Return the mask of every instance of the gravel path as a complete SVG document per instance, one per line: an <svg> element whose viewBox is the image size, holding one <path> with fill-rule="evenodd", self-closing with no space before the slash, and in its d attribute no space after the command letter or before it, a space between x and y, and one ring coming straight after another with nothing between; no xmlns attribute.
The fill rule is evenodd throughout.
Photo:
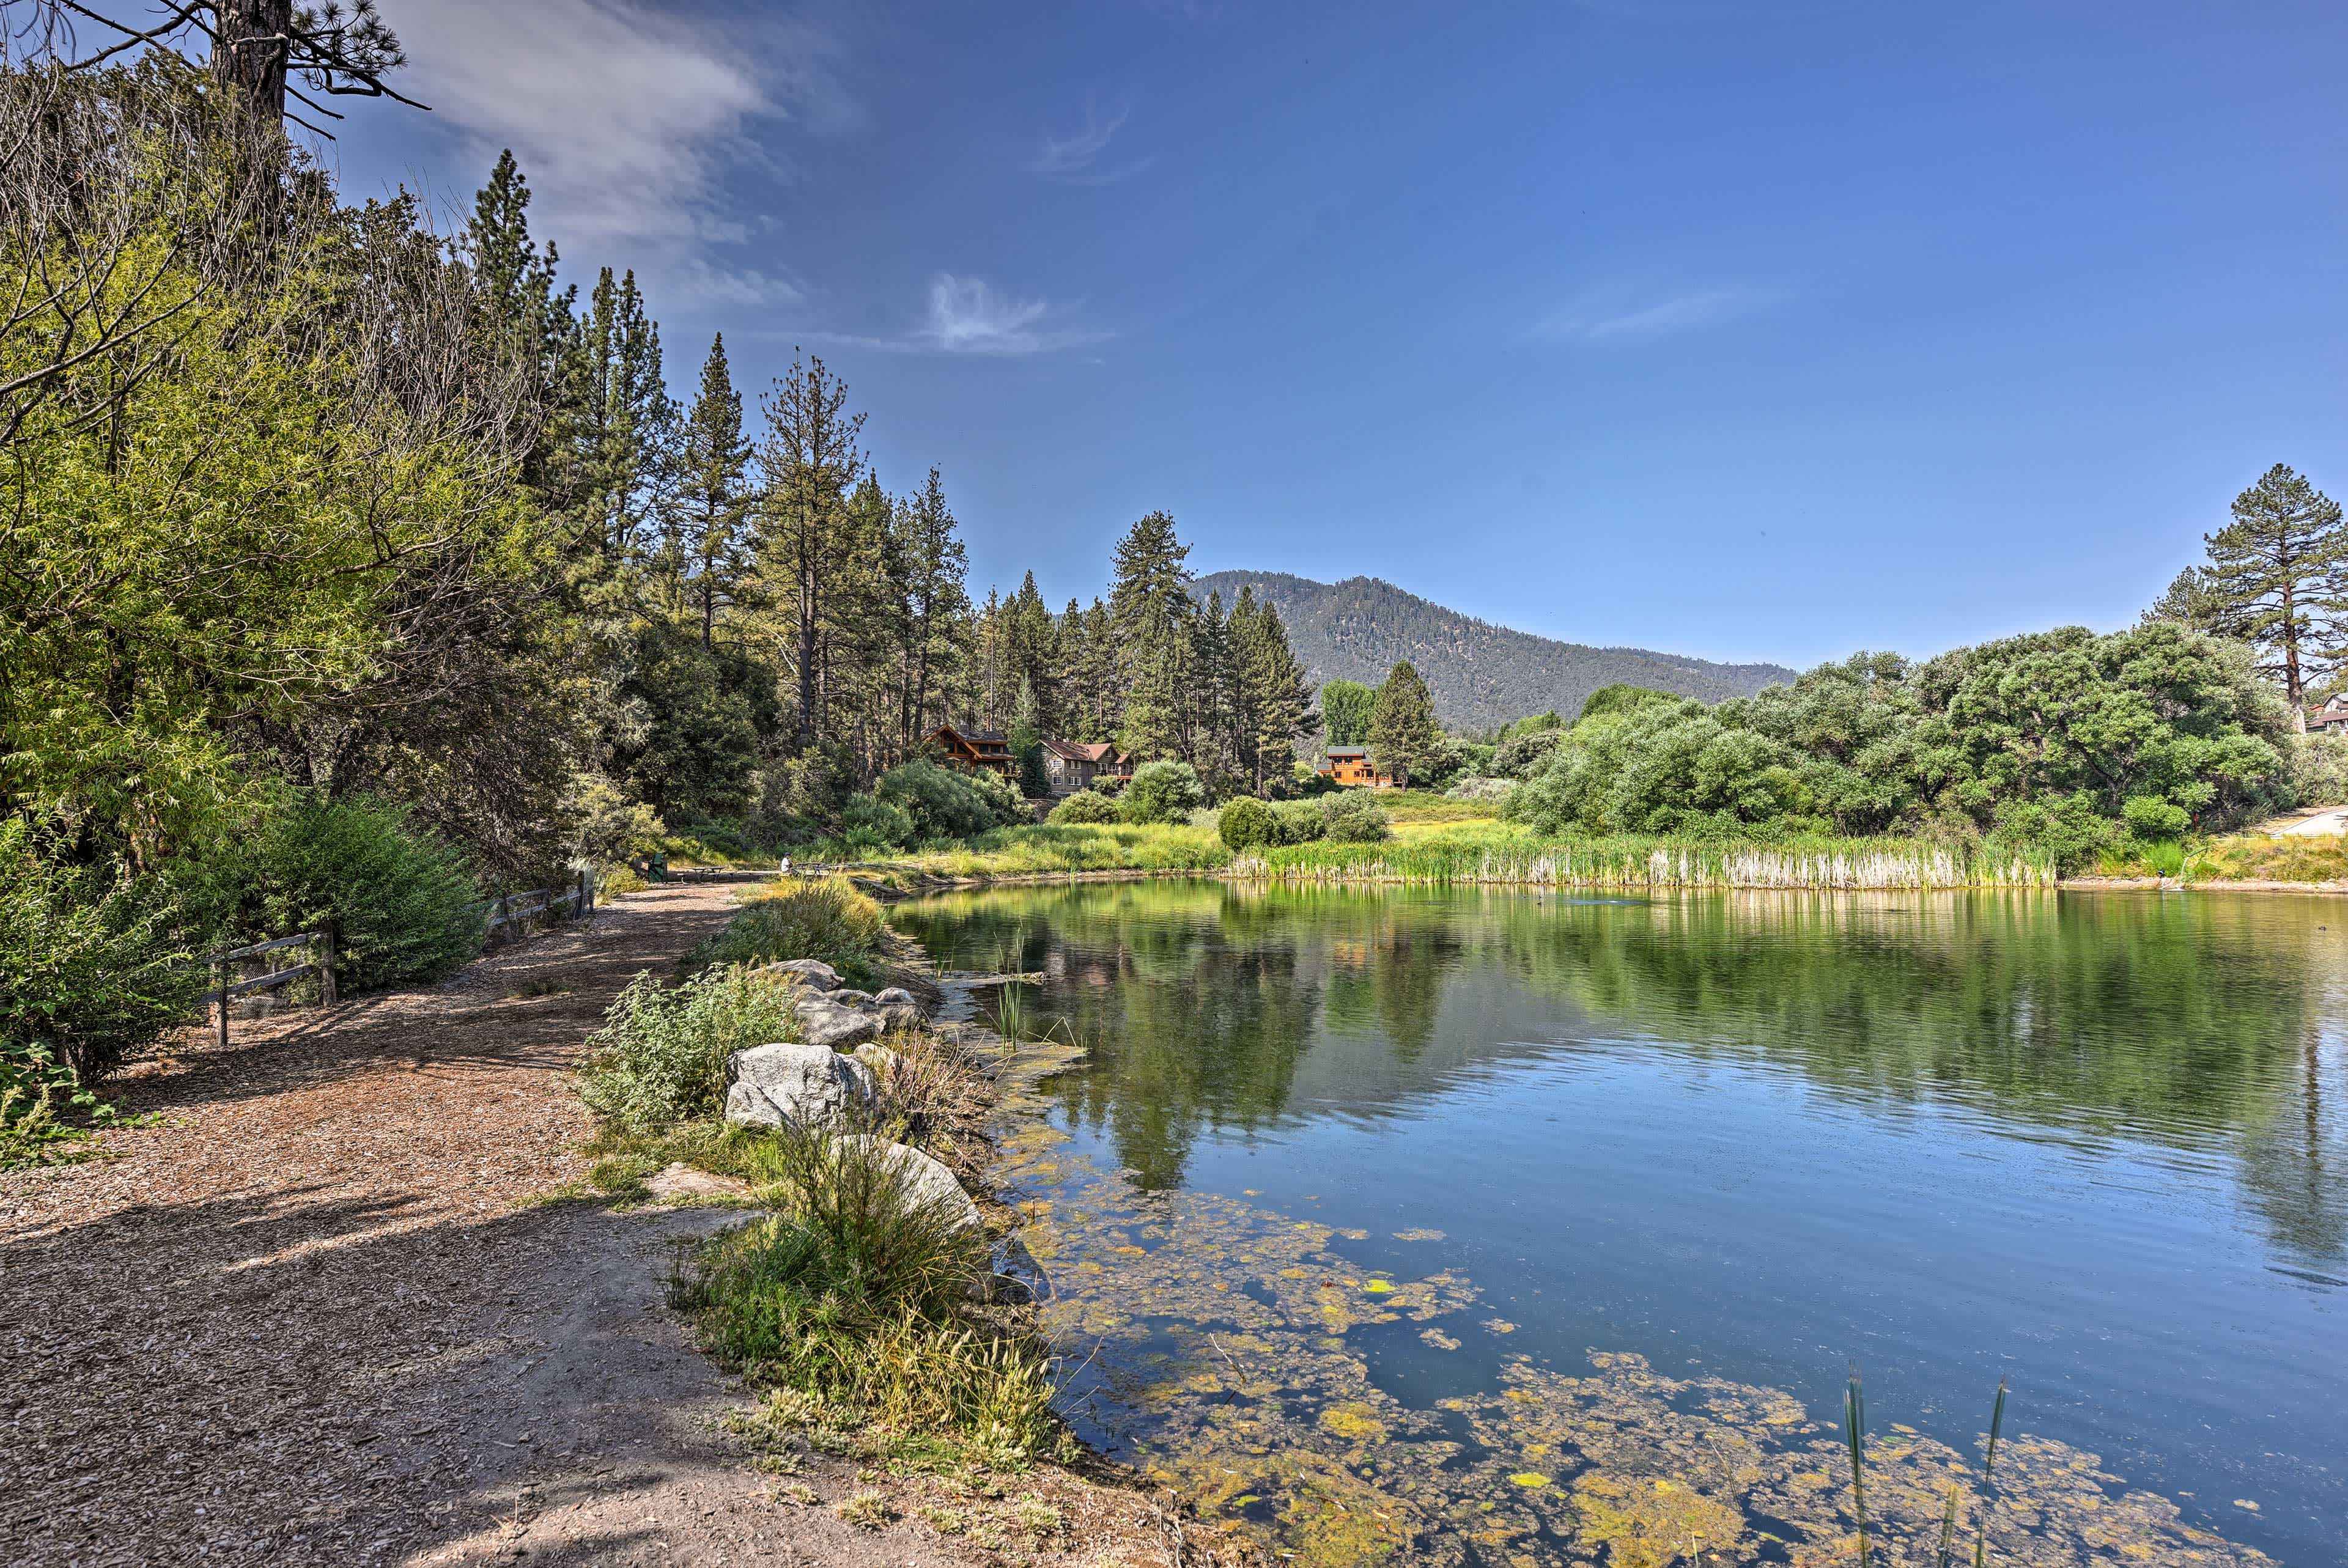
<svg viewBox="0 0 2348 1568"><path fill-rule="evenodd" d="M615 1214L593 1203L530 1203L583 1174L576 1146L588 1129L567 1074L607 1002L639 969L664 970L728 912L724 888L673 886L633 896L584 928L551 933L483 959L435 989L385 995L241 1026L225 1053L191 1030L173 1056L118 1084L126 1109L160 1112L160 1124L106 1135L117 1157L0 1180L0 1563L28 1568L108 1564L466 1563L922 1564L996 1561L911 1525L858 1532L820 1508L786 1502L716 1423L742 1392L696 1353L659 1302L670 1258L709 1213ZM853 1486L852 1466L816 1457L799 1479L829 1501Z"/></svg>

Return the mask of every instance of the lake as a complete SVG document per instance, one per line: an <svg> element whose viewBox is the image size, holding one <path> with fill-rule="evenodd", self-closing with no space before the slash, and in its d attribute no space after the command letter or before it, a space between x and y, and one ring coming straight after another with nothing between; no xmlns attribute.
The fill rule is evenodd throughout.
<svg viewBox="0 0 2348 1568"><path fill-rule="evenodd" d="M1581 897L1483 891L1294 890L1160 881L984 890L901 906L891 917L946 968L1032 970L1020 1027L1086 1048L1006 1121L1000 1182L1032 1217L1027 1249L1066 1373L1065 1408L1086 1439L1179 1487L1208 1514L1253 1520L1303 1563L1854 1562L1858 1538L1843 1423L1851 1364L1862 1372L1869 1522L1877 1561L1930 1562L1954 1488L1960 1557L1981 1529L1995 1562L2345 1562L2348 1547L2348 902L2314 897L2185 893ZM1981 1471L1999 1381L2011 1387L1993 1471Z"/></svg>

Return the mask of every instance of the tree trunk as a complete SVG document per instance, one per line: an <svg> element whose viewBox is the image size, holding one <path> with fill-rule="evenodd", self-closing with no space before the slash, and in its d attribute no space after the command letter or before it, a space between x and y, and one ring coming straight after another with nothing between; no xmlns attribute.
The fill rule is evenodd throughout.
<svg viewBox="0 0 2348 1568"><path fill-rule="evenodd" d="M216 82L236 98L254 118L274 126L284 112L294 0L218 0L214 11L217 34L211 51L211 72Z"/></svg>

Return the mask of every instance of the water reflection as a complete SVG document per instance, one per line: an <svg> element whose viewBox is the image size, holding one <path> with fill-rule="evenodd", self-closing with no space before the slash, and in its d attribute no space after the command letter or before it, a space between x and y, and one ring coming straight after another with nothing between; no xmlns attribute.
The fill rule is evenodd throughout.
<svg viewBox="0 0 2348 1568"><path fill-rule="evenodd" d="M2052 1138L2091 1148L2122 1140L2224 1163L2283 1265L2326 1278L2348 1263L2348 1184L2341 1181L2348 941L2337 902L2300 897L1725 895L1638 903L1497 893L1420 894L1146 883L998 890L929 901L897 915L943 962L994 965L1009 950L1052 978L1043 1000L1094 1052L1054 1088L1075 1123L1097 1130L1144 1188L1177 1189L1200 1137L1255 1134L1305 1116L1398 1116L1515 1061L1623 1045L1799 1077L1879 1116L1930 1110L1964 1114L2004 1136Z"/></svg>

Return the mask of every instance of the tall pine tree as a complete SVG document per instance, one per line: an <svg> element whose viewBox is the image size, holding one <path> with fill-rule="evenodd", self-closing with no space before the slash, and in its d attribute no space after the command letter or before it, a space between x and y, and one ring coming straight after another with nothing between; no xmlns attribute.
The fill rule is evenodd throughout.
<svg viewBox="0 0 2348 1568"><path fill-rule="evenodd" d="M761 402L767 427L758 457L765 484L758 518L760 571L776 594L787 620L786 661L796 688L796 745L803 754L820 740L819 679L835 589L840 585L842 537L849 532L847 497L865 466L859 442L865 415L847 410L847 388L817 359L796 362Z"/></svg>
<svg viewBox="0 0 2348 1568"><path fill-rule="evenodd" d="M2281 682L2292 711L2294 728L2304 733L2306 687L2342 666L2348 651L2348 526L2343 526L2342 507L2286 466L2277 465L2233 501L2231 524L2207 538L2210 559L2207 588L2219 606L2216 618L2220 630L2250 643L2258 653L2261 671Z"/></svg>
<svg viewBox="0 0 2348 1568"><path fill-rule="evenodd" d="M678 478L669 508L669 553L675 560L682 598L698 620L704 649L712 647L718 611L736 603L752 560L748 521L755 498L748 477L752 451L743 434L743 399L733 385L721 334L715 338L703 369L699 392L684 425L679 448Z"/></svg>
<svg viewBox="0 0 2348 1568"><path fill-rule="evenodd" d="M1158 510L1135 522L1117 548L1109 607L1116 631L1123 695L1120 744L1139 762L1167 757L1188 760L1191 751L1187 688L1190 622L1197 610L1189 591L1192 575L1186 566L1188 548L1179 542L1171 516Z"/></svg>
<svg viewBox="0 0 2348 1568"><path fill-rule="evenodd" d="M1397 787L1407 787L1411 772L1431 762L1442 741L1430 695L1422 677L1407 660L1395 663L1386 680L1379 688L1369 730L1369 745L1376 768L1391 775Z"/></svg>

